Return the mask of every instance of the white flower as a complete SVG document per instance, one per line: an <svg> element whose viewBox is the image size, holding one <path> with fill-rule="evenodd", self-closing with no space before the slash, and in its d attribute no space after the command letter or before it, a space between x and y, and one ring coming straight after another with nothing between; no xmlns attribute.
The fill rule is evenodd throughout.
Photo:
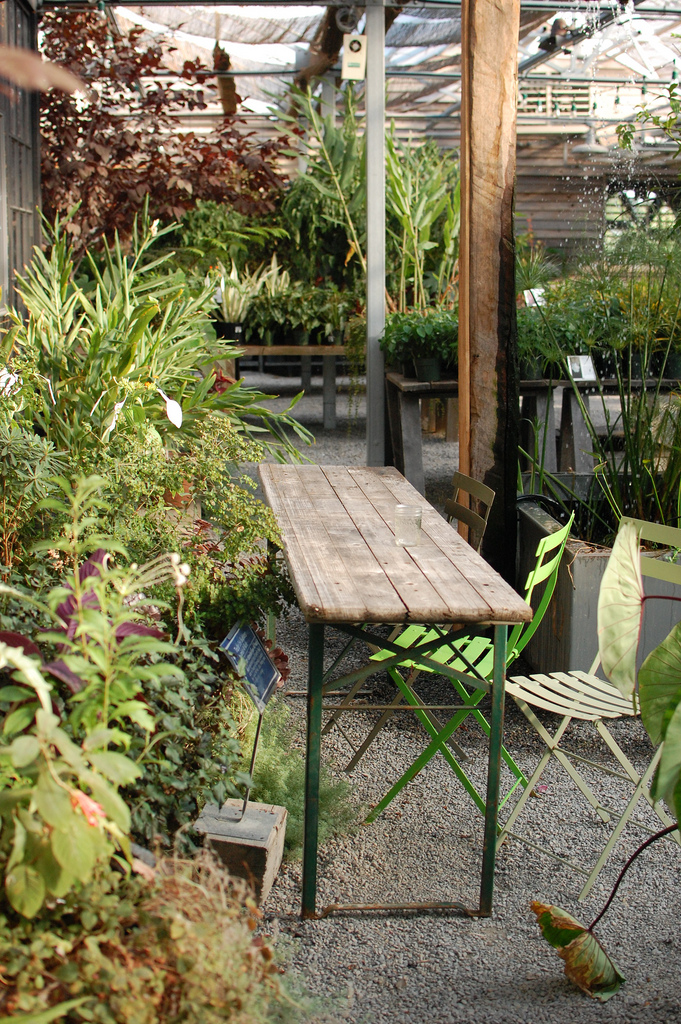
<svg viewBox="0 0 681 1024"><path fill-rule="evenodd" d="M163 389L157 387L157 390L166 403L166 413L172 424L178 428L182 427L183 417L182 409L178 402L168 397L162 390Z"/></svg>
<svg viewBox="0 0 681 1024"><path fill-rule="evenodd" d="M102 435L102 440L107 440L110 433L114 430L121 411L125 403L127 396L122 401L115 403L111 422Z"/></svg>

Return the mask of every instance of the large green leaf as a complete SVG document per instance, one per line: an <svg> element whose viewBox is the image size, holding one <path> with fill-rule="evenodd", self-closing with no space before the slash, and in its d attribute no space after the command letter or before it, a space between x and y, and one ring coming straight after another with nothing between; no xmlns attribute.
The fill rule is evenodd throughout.
<svg viewBox="0 0 681 1024"><path fill-rule="evenodd" d="M79 997L55 1005L43 1011L33 1012L26 1014L13 1014L12 1019L15 1020L15 1024L51 1024L51 1022L62 1017L72 1009L82 1005L87 999L87 997Z"/></svg>
<svg viewBox="0 0 681 1024"><path fill-rule="evenodd" d="M555 906L535 902L531 905L545 939L555 948L565 964L564 970L567 977L591 997L603 1002L607 1000L618 991L625 979L622 973L610 958L594 935L567 912Z"/></svg>
<svg viewBox="0 0 681 1024"><path fill-rule="evenodd" d="M636 659L640 629L643 594L638 535L635 526L626 522L619 531L601 585L598 604L598 623L599 649L603 670L614 686L625 696L633 692L636 679Z"/></svg>
<svg viewBox="0 0 681 1024"><path fill-rule="evenodd" d="M681 623L678 623L663 642L649 654L643 663L639 672L639 692L642 720L653 744L658 745L664 737L668 720L681 699Z"/></svg>
<svg viewBox="0 0 681 1024"><path fill-rule="evenodd" d="M681 704L677 704L664 730L664 744L660 761L652 789L653 796L657 799L664 799L673 810L677 819L681 810L678 804L678 787L681 776Z"/></svg>
<svg viewBox="0 0 681 1024"><path fill-rule="evenodd" d="M88 880L95 864L96 854L93 843L95 829L90 834L88 825L73 821L68 823L68 830L61 831L55 828L51 835L51 846L53 855L62 868L84 881Z"/></svg>
<svg viewBox="0 0 681 1024"><path fill-rule="evenodd" d="M18 864L8 872L5 878L5 888L9 902L16 911L29 919L34 917L42 905L45 895L45 883L38 871L25 864Z"/></svg>
<svg viewBox="0 0 681 1024"><path fill-rule="evenodd" d="M134 762L124 755L109 751L91 752L89 756L90 763L105 776L117 785L125 786L130 784L142 774L141 769Z"/></svg>

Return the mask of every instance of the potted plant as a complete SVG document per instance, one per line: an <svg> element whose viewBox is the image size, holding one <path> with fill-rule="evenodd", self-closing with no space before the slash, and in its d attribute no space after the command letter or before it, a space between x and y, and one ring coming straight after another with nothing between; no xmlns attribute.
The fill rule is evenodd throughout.
<svg viewBox="0 0 681 1024"><path fill-rule="evenodd" d="M458 336L458 317L454 311L443 309L426 309L388 315L380 344L389 365L400 368L406 376L415 375L419 381L436 381L440 379L442 366L450 373L456 373Z"/></svg>
<svg viewBox="0 0 681 1024"><path fill-rule="evenodd" d="M227 273L222 263L218 263L217 268L219 275L215 296L217 305L215 325L216 334L218 338L240 341L244 340L244 322L253 300L261 290L271 270L263 271L262 265L251 273L247 267L241 273L232 259L231 272Z"/></svg>
<svg viewBox="0 0 681 1024"><path fill-rule="evenodd" d="M546 330L539 309L535 306L519 307L517 314L519 371L521 380L541 380L549 377L556 379L562 376L561 367L562 359L560 351L555 341Z"/></svg>

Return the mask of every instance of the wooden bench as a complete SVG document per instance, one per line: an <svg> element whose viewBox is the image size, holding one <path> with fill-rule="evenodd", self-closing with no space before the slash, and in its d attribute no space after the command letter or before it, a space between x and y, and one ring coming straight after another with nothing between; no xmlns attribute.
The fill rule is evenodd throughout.
<svg viewBox="0 0 681 1024"><path fill-rule="evenodd" d="M312 356L323 356L323 429L335 429L337 424L336 405L336 357L345 355L345 345L246 345L240 347L242 355L259 357L272 356L297 356L301 358L301 385L304 390L310 387L311 379L311 364ZM237 359L235 376L239 378L238 361Z"/></svg>

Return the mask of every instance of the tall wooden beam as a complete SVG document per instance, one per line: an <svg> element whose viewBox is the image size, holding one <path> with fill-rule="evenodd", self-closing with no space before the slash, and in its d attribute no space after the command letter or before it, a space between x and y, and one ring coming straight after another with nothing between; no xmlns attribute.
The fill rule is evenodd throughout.
<svg viewBox="0 0 681 1024"><path fill-rule="evenodd" d="M516 135L517 46L521 0L462 0L461 196L459 354L460 470L494 487L497 495L485 537L484 554L510 581L515 576L515 507L519 424L513 228L513 206Z"/></svg>

